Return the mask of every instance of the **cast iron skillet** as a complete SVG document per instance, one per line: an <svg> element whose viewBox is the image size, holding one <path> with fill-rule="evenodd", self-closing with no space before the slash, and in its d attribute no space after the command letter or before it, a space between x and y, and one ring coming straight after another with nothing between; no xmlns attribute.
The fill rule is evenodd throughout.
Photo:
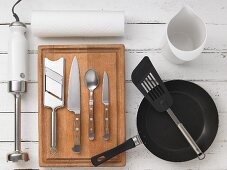
<svg viewBox="0 0 227 170"><path fill-rule="evenodd" d="M137 127L139 135L129 139L122 144L112 149L97 155L91 158L91 161L94 166L97 166L117 155L142 143L143 143L148 150L159 158L169 161L176 162L181 162L190 160L196 158L197 156L174 123L166 112L161 113L156 111L144 97L140 105L137 116ZM173 80L173 81L164 82L166 86L173 98L174 102L173 106L171 107L176 115L185 126L203 152L207 150L212 143L216 135L218 128L218 112L214 102L207 92L199 86L191 82L180 80Z"/></svg>

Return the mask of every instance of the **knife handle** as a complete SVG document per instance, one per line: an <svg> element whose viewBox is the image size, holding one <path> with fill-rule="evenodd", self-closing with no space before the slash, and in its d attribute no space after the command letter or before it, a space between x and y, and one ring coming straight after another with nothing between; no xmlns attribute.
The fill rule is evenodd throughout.
<svg viewBox="0 0 227 170"><path fill-rule="evenodd" d="M75 114L74 127L74 147L71 149L75 152L80 152L80 141L81 143L80 136L80 130L81 132L80 127L80 114Z"/></svg>
<svg viewBox="0 0 227 170"><path fill-rule="evenodd" d="M108 105L104 105L104 132L103 139L105 140L109 140L110 136L110 133L109 130L110 132L109 127L109 109Z"/></svg>
<svg viewBox="0 0 227 170"><path fill-rule="evenodd" d="M94 140L94 116L93 109L93 105L91 105L93 104L89 105L89 140Z"/></svg>

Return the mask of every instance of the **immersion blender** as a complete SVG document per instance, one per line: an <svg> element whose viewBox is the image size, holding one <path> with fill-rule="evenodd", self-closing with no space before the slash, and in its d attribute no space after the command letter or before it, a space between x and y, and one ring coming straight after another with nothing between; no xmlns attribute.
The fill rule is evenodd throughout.
<svg viewBox="0 0 227 170"><path fill-rule="evenodd" d="M20 22L19 18L15 12L14 14L14 7L22 0L18 0L15 4L12 9L13 15L16 19L17 20L9 25L10 33L8 53L9 63L9 77L8 88L9 92L13 94L15 99L15 150L11 153L7 155L7 161L17 162L21 160L24 161L28 161L29 159L28 153L24 152L21 151L21 95L26 91L28 76L28 53L27 55L28 48L27 41L25 36L26 30L26 26L24 23Z"/></svg>

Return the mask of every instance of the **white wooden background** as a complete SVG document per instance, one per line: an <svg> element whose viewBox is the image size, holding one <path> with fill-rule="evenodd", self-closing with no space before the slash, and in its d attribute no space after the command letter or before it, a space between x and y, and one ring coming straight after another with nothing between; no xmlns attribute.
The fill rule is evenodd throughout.
<svg viewBox="0 0 227 170"><path fill-rule="evenodd" d="M22 21L30 24L31 10L51 10L55 9L64 10L116 10L125 11L126 20L125 35L123 38L69 38L40 39L31 35L30 25L28 28L29 50L30 64L29 62L30 74L28 88L28 92L23 96L22 105L22 148L29 153L30 161L26 163L6 163L6 154L14 150L14 131L13 96L7 93L7 79L8 75L7 68L7 42L9 33L8 24L14 20L11 14L11 7L16 0L0 0L0 169L29 168L39 168L38 161L38 113L37 100L38 96L37 91L37 46L41 44L70 44L105 43L125 43L126 51L126 110L127 138L137 134L136 123L136 118L137 110L142 98L142 96L134 86L131 81L130 76L133 69L137 64L145 55L149 56L153 63L164 80L181 79L191 81L201 86L208 91L213 98L218 108L220 121L218 133L214 142L208 150L206 159L202 161L196 159L185 163L173 163L162 160L153 155L142 145L134 149L127 152L127 162L126 167L120 168L110 168L108 169L131 170L137 170L141 169L152 170L227 170L227 56L227 0L94 0L24 0L18 5L16 9ZM166 24L169 20L184 4L190 5L204 20L207 25L208 37L204 51L199 58L192 62L182 65L175 65L170 63L163 58L161 54L160 44ZM77 168L80 169L90 169L88 168Z"/></svg>

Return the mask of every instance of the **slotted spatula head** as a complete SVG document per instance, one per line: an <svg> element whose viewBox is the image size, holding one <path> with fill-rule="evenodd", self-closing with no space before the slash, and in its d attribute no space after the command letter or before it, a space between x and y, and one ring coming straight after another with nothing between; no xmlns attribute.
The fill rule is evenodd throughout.
<svg viewBox="0 0 227 170"><path fill-rule="evenodd" d="M131 77L132 81L139 90L158 112L163 112L167 110L173 104L173 100L170 94L164 84L153 65L148 57L144 57L142 60L133 71Z"/></svg>

